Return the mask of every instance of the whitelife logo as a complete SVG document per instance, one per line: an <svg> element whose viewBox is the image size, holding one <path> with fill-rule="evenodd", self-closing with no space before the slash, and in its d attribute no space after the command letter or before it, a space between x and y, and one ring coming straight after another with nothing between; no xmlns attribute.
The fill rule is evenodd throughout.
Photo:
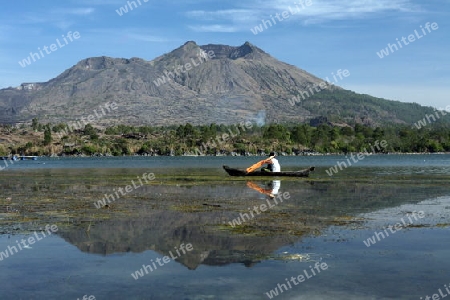
<svg viewBox="0 0 450 300"><path fill-rule="evenodd" d="M171 250L169 253L171 257L167 256L165 256L161 259L160 257L156 258L156 261L161 268L163 266L168 263L172 260L170 259L174 260L182 256L182 255L188 253L185 251L190 251L194 250L194 249L191 243L187 243L186 246L183 242L178 248L174 247L178 256L174 256ZM136 271L130 275L136 280L140 279L139 278L144 276L150 272L157 270L157 266L153 260L154 259L151 259L152 265L147 265L143 264L141 269ZM181 251L182 253L179 252Z"/></svg>
<svg viewBox="0 0 450 300"><path fill-rule="evenodd" d="M27 239L21 239L21 241L16 240L17 247L15 246L8 246L6 250L2 252L0 252L0 261L2 261L7 258L23 250L23 248L28 249L32 248L29 246L32 245L38 241L42 240L43 239L49 235L58 231L58 229L57 225L53 225L47 224L45 227L45 231L43 230L39 233L35 231L33 235L28 237ZM17 249L18 246L20 250ZM27 244L28 241L28 246Z"/></svg>
<svg viewBox="0 0 450 300"><path fill-rule="evenodd" d="M427 31L429 33L433 32L430 30L432 29L433 31L438 29L439 28L437 23L435 22L432 23L428 22L424 25L427 30L426 32L425 30L420 24L420 27L423 34L424 35L420 35L420 33L416 30L414 30L414 34L409 34L407 38L403 36L402 37L400 40L396 38L397 44L392 44L388 43L386 48L382 49L378 52L376 52L376 53L380 59L381 59L397 51L402 48L403 48L402 43L399 41L401 40L402 41L404 46L406 46L415 41L422 38L427 35Z"/></svg>
<svg viewBox="0 0 450 300"><path fill-rule="evenodd" d="M294 9L291 8L291 6L287 6L289 10L286 10L280 13L276 13L274 19L274 16L270 15L270 20L261 20L261 23L253 28L250 29L253 34L256 35L259 33L261 33L265 30L272 26L277 24L277 22L275 18L280 22L289 18L290 16L295 15L301 12L307 7L312 5L312 0L301 0L299 1L294 3L295 5Z"/></svg>
<svg viewBox="0 0 450 300"><path fill-rule="evenodd" d="M94 114L89 115L86 117L83 116L81 119L67 124L67 128L57 133L60 139L61 138L66 135L67 135L75 130L80 130L84 128L87 124L92 123L99 120L103 117L108 113L112 112L113 110L117 110L118 106L116 102L108 102L103 105L104 106L100 105L99 108L101 113L99 114L96 109L93 110Z"/></svg>
<svg viewBox="0 0 450 300"><path fill-rule="evenodd" d="M95 296L91 295L90 296L84 295L82 299L78 298L76 299L79 300L96 300Z"/></svg>
<svg viewBox="0 0 450 300"><path fill-rule="evenodd" d="M181 73L185 73L190 71L193 67L195 67L199 66L215 57L215 53L211 50L206 53L206 51L202 50L201 49L197 55L198 60L198 64L194 58L191 58L191 60L192 64L188 62L183 65L178 65L173 68L173 73L169 71L165 70L163 75L152 82L158 87L163 84L170 81L170 79L174 80L176 76L181 76Z"/></svg>
<svg viewBox="0 0 450 300"><path fill-rule="evenodd" d="M381 147L385 149L388 145L387 141L385 140L380 141L376 140L374 144L375 144L375 147L371 145L372 152L371 153L367 152L367 148L364 148L362 153L359 153L355 156L352 152L349 159L347 155L345 157L347 162L343 161L337 162L335 166L331 167L327 170L325 170L328 175L331 176L338 173L340 168L342 172L343 168L347 168L352 166L352 161L351 163L350 158L352 159L353 163L357 163L362 160L366 157L370 156L378 151L379 153L381 150L380 146ZM377 151L375 149L376 147Z"/></svg>
<svg viewBox="0 0 450 300"><path fill-rule="evenodd" d="M387 229L384 229L384 231L378 232L374 232L374 235L371 237L362 242L368 247L377 243L377 241L379 242L387 237L389 237L389 233L387 230L388 228L392 235L393 234L413 224L415 222L410 218L412 217L417 221L417 217L421 219L425 217L425 215L424 211L420 211L416 213L415 211L410 214L405 215L408 217L409 223L408 225L402 217L401 219L401 223L397 223L393 226L389 225ZM395 230L393 228L394 226Z"/></svg>
<svg viewBox="0 0 450 300"><path fill-rule="evenodd" d="M24 59L18 62L21 67L24 68L29 65L33 62L35 62L46 56L45 55L44 52L48 55L69 44L69 40L71 42L78 39L81 37L79 32L77 31L74 32L70 31L65 36L63 33L62 37L64 42L63 44L58 37L56 40L56 43L53 43L48 46L45 45L42 49L38 46L38 53L34 52L30 52L30 55Z"/></svg>
<svg viewBox="0 0 450 300"><path fill-rule="evenodd" d="M310 267L310 272L309 274L307 268L303 270L304 275L301 274L296 277L292 276L290 279L286 278L285 277L286 284L282 283L282 284L278 283L277 287L276 287L268 292L265 293L268 298L271 299L275 297L284 292L284 290L287 291L292 288L291 281L295 286L313 277L328 269L328 267L327 263L323 262L316 262L314 266L314 269L310 264L309 269Z"/></svg>
<svg viewBox="0 0 450 300"><path fill-rule="evenodd" d="M449 285L448 287L445 283L444 285L445 289L446 290L448 294L443 293L440 287L439 290L438 288L439 294L436 293L431 296L427 295L424 297L426 298L420 297L421 300L423 299L426 300L438 300L442 299L450 295Z"/></svg>
<svg viewBox="0 0 450 300"><path fill-rule="evenodd" d="M267 204L260 204L259 206L255 206L252 208L248 208L248 209L250 213L251 217L246 213L240 213L239 217L236 218L229 222L228 222L230 226L234 228L236 226L240 225L246 221L248 221L252 220L255 216L254 212L258 215L264 212L268 209L272 208L279 204L277 201L277 198L282 204L283 200L290 199L290 195L289 192L285 192L281 194L280 194L276 197L272 198L272 199L274 203L273 206L271 203L268 199L266 200Z"/></svg>
<svg viewBox="0 0 450 300"><path fill-rule="evenodd" d="M108 194L104 194L104 197L96 202L94 202L94 206L98 209L104 207L109 203L113 202L119 199L120 197L132 192L132 191L144 186L144 184L141 179L142 178L145 182L145 184L148 184L150 180L151 181L155 179L155 174L153 173L144 173L141 177L137 176L138 182L139 180L140 185L136 185L136 183L132 179L130 185L125 186L125 188L120 187L116 190L114 187L113 192L114 193ZM115 195L116 197L113 196Z"/></svg>
<svg viewBox="0 0 450 300"><path fill-rule="evenodd" d="M136 1L131 1L127 1L127 4L115 10L118 15L121 16L122 16L130 11L131 11L136 8L138 8L138 5L140 6L142 5L141 0L136 0ZM146 3L150 0L142 0L145 4ZM138 3L138 4L135 2L137 1Z"/></svg>
<svg viewBox="0 0 450 300"><path fill-rule="evenodd" d="M351 75L350 74L349 70L345 69L344 70L338 69L335 75L332 71L334 82L331 82L327 76L325 79L325 81L323 81L318 84L310 85L304 90L299 92L299 95L295 96L288 100L291 106L295 106L296 103L300 103L302 100L306 100L309 97L313 96L316 92L318 93L325 89L329 88L338 83L339 80L335 77L337 76L342 80L347 77ZM309 94L308 92L309 89Z"/></svg>
<svg viewBox="0 0 450 300"><path fill-rule="evenodd" d="M442 116L446 116L448 114L444 111L450 112L450 105L447 105L445 109L439 108L436 110L435 111L435 115L431 114L431 115L426 114L424 118L415 123L414 124L417 129L421 129L423 127L427 126L427 124L432 124L432 123L437 121L437 119L440 119L439 113L441 113Z"/></svg>
<svg viewBox="0 0 450 300"><path fill-rule="evenodd" d="M194 154L199 155L205 155L205 154L209 149L213 149L218 147L220 148L224 145L221 143L226 143L230 137L233 138L241 134L241 131L245 133L246 128L251 129L253 125L250 121L245 121L247 122L242 122L238 125L233 125L237 128L235 134L230 127L227 131L231 134L223 133L222 135L218 134L215 139L211 138L210 139L210 140L205 143L203 141L201 146L194 149ZM222 137L222 141L220 140Z"/></svg>

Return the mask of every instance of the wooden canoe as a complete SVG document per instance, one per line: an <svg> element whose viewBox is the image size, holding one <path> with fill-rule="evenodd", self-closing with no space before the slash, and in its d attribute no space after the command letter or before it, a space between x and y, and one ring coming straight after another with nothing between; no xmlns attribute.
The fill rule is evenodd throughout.
<svg viewBox="0 0 450 300"><path fill-rule="evenodd" d="M298 171L294 171L274 172L256 171L249 173L248 173L244 170L239 169L231 168L225 165L223 167L226 172L231 176L267 176L274 177L278 176L297 177L308 177L310 173L310 172L314 171L315 167L310 167L310 168Z"/></svg>

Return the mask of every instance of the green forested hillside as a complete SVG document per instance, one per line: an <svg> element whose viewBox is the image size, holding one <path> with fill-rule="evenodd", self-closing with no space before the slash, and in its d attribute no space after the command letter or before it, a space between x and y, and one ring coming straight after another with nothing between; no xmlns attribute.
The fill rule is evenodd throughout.
<svg viewBox="0 0 450 300"><path fill-rule="evenodd" d="M324 90L294 105L298 108L301 107L309 111L313 111L318 115L326 116L330 121L337 122L344 122L353 125L359 118L364 124L373 125L386 124L387 122L394 123L411 124L423 118L425 114L434 114L435 110L430 107L425 107L415 103L406 103L398 101L386 101L386 99L378 98L368 95L360 94L347 90ZM450 124L450 117L439 115L442 122Z"/></svg>
<svg viewBox="0 0 450 300"><path fill-rule="evenodd" d="M375 152L417 152L430 153L450 151L450 128L440 123L428 124L418 129L414 126L396 125L375 128L359 124L352 126L333 126L325 123L316 127L305 124L293 124L289 125L275 124L260 126L250 123L231 125L221 125L215 124L196 126L189 124L165 127L132 126L120 125L103 129L98 129L88 124L81 130L68 131L65 124L52 125L48 124L40 124L36 119L31 127L22 126L18 128L7 125L0 127L0 157L14 154L35 155L211 155L235 155L260 154L276 151L282 154L338 153L373 151L371 147L385 140L386 148L375 148Z"/></svg>

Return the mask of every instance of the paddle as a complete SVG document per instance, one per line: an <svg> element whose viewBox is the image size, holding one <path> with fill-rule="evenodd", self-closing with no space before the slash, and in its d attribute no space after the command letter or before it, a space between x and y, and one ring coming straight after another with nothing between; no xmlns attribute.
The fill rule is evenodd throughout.
<svg viewBox="0 0 450 300"><path fill-rule="evenodd" d="M270 157L264 160L262 160L258 162L246 169L246 172L249 173L253 172L254 171L270 161L274 156L270 156Z"/></svg>

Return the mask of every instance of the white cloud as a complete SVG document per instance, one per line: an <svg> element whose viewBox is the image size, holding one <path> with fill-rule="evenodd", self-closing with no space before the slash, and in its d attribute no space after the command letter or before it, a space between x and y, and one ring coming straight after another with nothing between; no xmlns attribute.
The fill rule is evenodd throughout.
<svg viewBox="0 0 450 300"><path fill-rule="evenodd" d="M95 10L96 9L90 7L88 8L84 8L72 9L65 11L62 12L66 14L81 15L87 15L92 14Z"/></svg>
<svg viewBox="0 0 450 300"><path fill-rule="evenodd" d="M126 38L132 39L140 41L149 42L165 42L169 41L168 39L163 37L149 34L141 33L128 33L124 36L126 36Z"/></svg>
<svg viewBox="0 0 450 300"><path fill-rule="evenodd" d="M190 29L197 32L236 32L241 31L236 27L225 25L213 24L211 25L203 25L193 26L189 26Z"/></svg>
<svg viewBox="0 0 450 300"><path fill-rule="evenodd" d="M88 16L94 13L95 9L90 7L83 8L68 8L54 9L50 11L45 13L39 12L30 12L25 14L18 20L13 21L19 24L51 24L61 29L66 29L74 24L76 24L77 18L84 17Z"/></svg>
<svg viewBox="0 0 450 300"><path fill-rule="evenodd" d="M55 20L54 25L57 27L63 30L65 30L72 26L74 23L75 22L60 20L62 21L56 21Z"/></svg>
<svg viewBox="0 0 450 300"><path fill-rule="evenodd" d="M235 32L248 30L248 27L252 24L258 21L258 13L256 10L246 9L229 9L225 10L210 11L200 10L190 11L186 12L186 16L200 22L205 22L204 24L188 26L191 30L199 32ZM221 21L222 24L217 24L217 21ZM214 22L210 24L206 24L205 23Z"/></svg>
<svg viewBox="0 0 450 300"><path fill-rule="evenodd" d="M224 30L225 25L203 24L205 28L200 25L196 26L190 26L191 29L197 31L210 31L225 32L248 31L248 27L285 11L289 12L290 16L287 21L299 21L306 25L310 24L331 22L332 21L363 18L389 12L405 13L406 12L419 12L420 8L409 0L344 0L340 1L332 0L311 0L311 5L300 5L299 1L287 0L264 1L256 0L240 3L239 8L213 11L195 10L186 12L187 17L200 21L208 22L220 20L224 23L229 22L229 26L234 31Z"/></svg>
<svg viewBox="0 0 450 300"><path fill-rule="evenodd" d="M167 42L171 41L169 38L155 34L149 30L137 28L131 28L129 27L117 29L113 28L103 29L91 29L86 32L95 40L101 40L105 37L116 37L118 41L124 42L130 40L136 40L146 42Z"/></svg>
<svg viewBox="0 0 450 300"><path fill-rule="evenodd" d="M325 0L312 0L312 4L310 6L306 6L297 5L298 8L295 15L303 18L305 22L311 22L339 20L364 17L370 14L382 13L390 11L407 12L419 11L418 6L412 4L410 0L349 0L345 1ZM282 11L289 10L289 6L294 10L295 7L291 0L279 0L271 3L269 7L275 11Z"/></svg>
<svg viewBox="0 0 450 300"><path fill-rule="evenodd" d="M97 6L95 5L101 6L99 5L106 6L122 6L127 4L127 0L75 0L72 2L76 4L77 5L81 5L79 4L86 5L90 5Z"/></svg>
<svg viewBox="0 0 450 300"><path fill-rule="evenodd" d="M193 18L200 20L204 20L209 21L213 20L217 21L217 19L236 21L245 21L251 18L256 18L258 13L254 10L246 9L227 9L229 10L206 11L202 10L190 11L186 13L187 16Z"/></svg>

